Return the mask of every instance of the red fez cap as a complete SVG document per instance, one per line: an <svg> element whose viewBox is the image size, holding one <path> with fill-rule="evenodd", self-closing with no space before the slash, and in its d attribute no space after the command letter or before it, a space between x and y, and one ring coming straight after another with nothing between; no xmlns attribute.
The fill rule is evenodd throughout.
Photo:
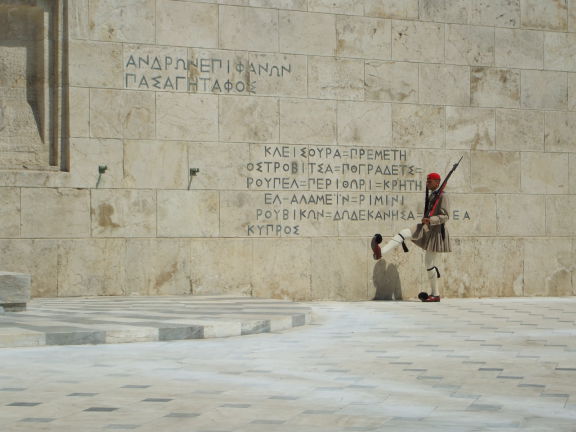
<svg viewBox="0 0 576 432"><path fill-rule="evenodd" d="M432 172L434 173L430 173L427 175L427 179L441 180L441 176L437 173L436 173Z"/></svg>

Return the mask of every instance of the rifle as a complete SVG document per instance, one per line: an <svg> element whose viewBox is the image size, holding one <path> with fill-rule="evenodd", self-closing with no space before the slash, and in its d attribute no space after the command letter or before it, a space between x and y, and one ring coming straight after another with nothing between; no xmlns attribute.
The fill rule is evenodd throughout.
<svg viewBox="0 0 576 432"><path fill-rule="evenodd" d="M437 206L440 200L440 198L445 188L450 177L459 165L464 156L462 156L458 162L454 164L452 168L443 181L438 191L435 195L433 204L430 209L430 205L428 202L428 190L426 187L426 200L424 212L424 218L429 218L434 215Z"/></svg>

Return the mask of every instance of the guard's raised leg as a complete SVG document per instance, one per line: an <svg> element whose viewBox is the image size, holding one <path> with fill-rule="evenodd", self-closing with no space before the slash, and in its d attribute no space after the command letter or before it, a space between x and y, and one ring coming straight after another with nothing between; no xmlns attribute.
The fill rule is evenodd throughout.
<svg viewBox="0 0 576 432"><path fill-rule="evenodd" d="M404 251L408 253L408 249L404 241L411 239L411 230L407 228L402 230L391 239L384 247L380 248L380 244L382 241L382 236L379 234L375 234L372 239L371 243L371 247L374 255L374 259L378 260L384 255L399 246L402 245Z"/></svg>

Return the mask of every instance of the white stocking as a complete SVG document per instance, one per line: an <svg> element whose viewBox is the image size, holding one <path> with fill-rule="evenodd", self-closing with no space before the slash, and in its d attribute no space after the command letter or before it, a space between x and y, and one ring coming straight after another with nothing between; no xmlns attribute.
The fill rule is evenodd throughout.
<svg viewBox="0 0 576 432"><path fill-rule="evenodd" d="M430 295L435 296L439 296L437 285L437 281L439 273L437 265L438 263L439 254L436 252L426 251L425 256L425 265L427 272L428 279L430 288Z"/></svg>
<svg viewBox="0 0 576 432"><path fill-rule="evenodd" d="M402 244L402 242L406 240L410 240L412 235L411 230L407 228L402 230L391 239L385 246L381 248L382 255L386 254Z"/></svg>

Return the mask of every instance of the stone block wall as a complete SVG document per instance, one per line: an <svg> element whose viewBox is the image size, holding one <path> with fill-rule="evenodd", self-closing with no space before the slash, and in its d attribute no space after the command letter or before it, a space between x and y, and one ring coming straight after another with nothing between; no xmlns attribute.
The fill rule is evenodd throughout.
<svg viewBox="0 0 576 432"><path fill-rule="evenodd" d="M423 253L413 246L410 255L397 251L375 266L368 244L373 232L389 236L421 219L426 172L446 173L461 156L463 160L448 186L452 205L449 226L455 252L443 257L442 292L447 296L576 295L576 83L576 0L60 0L66 60L60 77L66 88L66 132L69 137L60 169L22 167L0 153L0 254L1 270L33 274L32 296L234 294L303 300L364 300L394 290L397 297L414 298L424 284ZM0 67L0 93L22 85L23 62ZM0 23L15 17L8 11L30 6L35 0L0 0ZM21 142L33 125L25 124L10 146ZM0 102L0 137L9 111ZM10 37L0 37L0 52L10 49Z"/></svg>

